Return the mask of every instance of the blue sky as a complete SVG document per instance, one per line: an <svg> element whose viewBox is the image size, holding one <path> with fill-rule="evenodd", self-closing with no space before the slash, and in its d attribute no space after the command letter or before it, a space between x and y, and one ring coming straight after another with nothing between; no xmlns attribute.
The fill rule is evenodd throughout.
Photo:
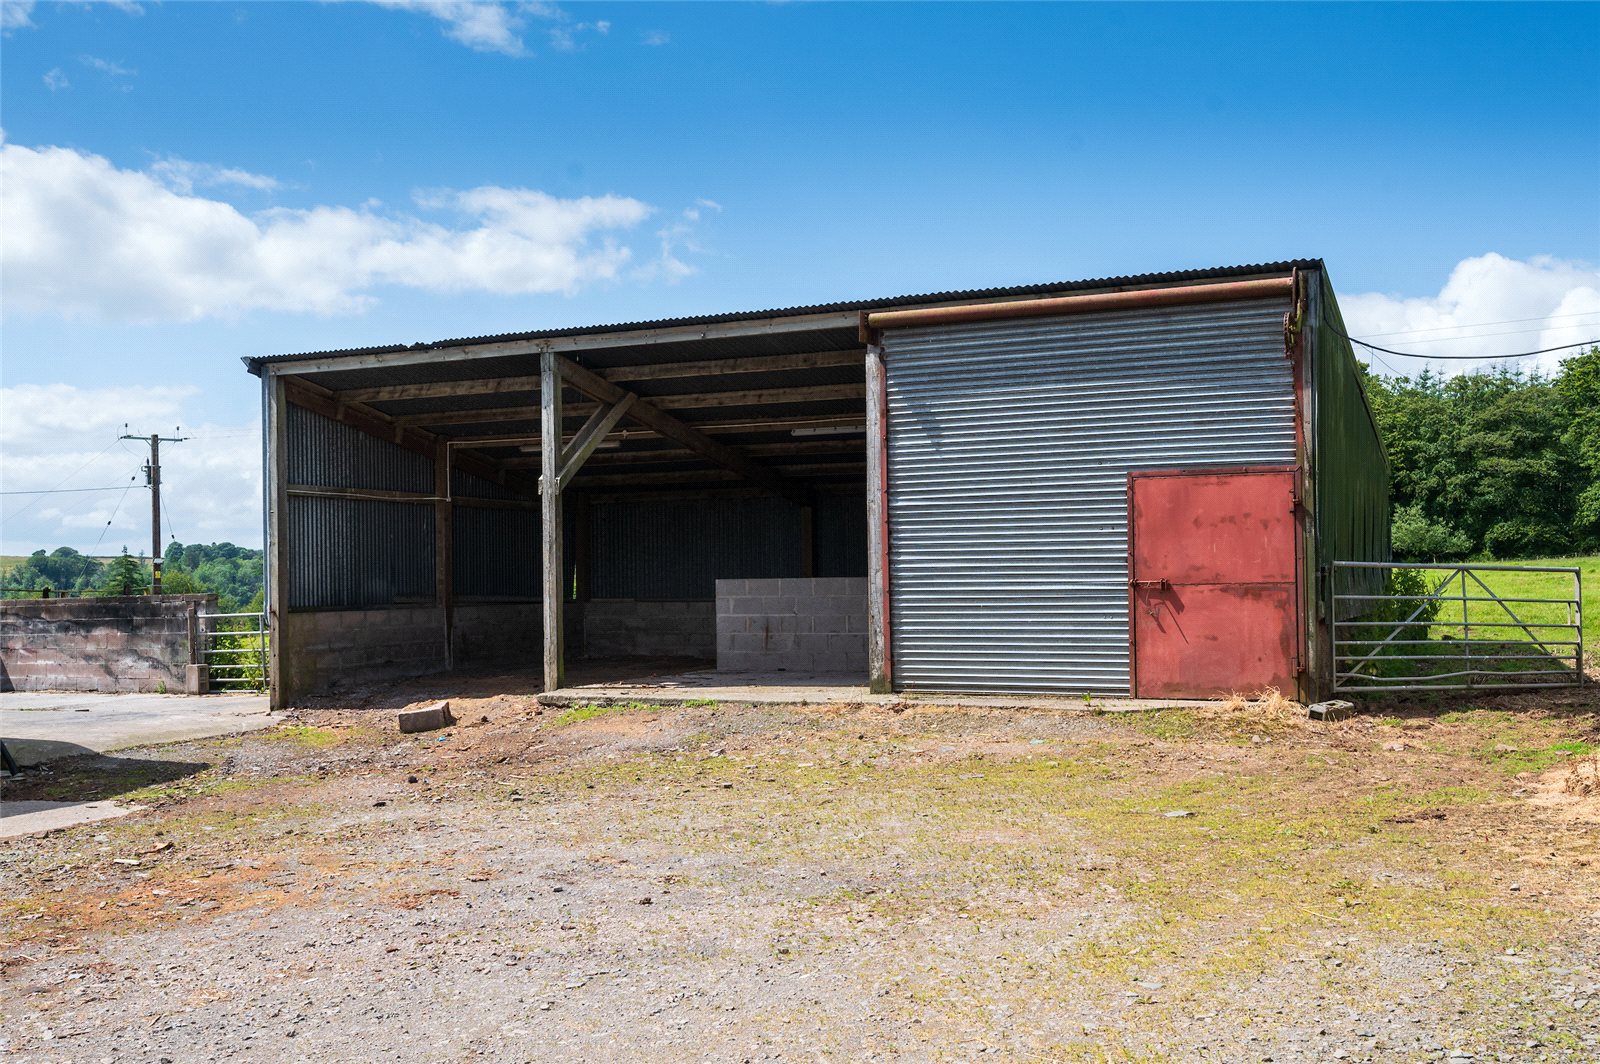
<svg viewBox="0 0 1600 1064"><path fill-rule="evenodd" d="M180 425L208 438L168 449L173 536L259 543L254 457L258 395L238 356L1308 256L1325 257L1353 328L1393 347L1485 355L1600 335L1600 6L576 4L5 3L0 75L4 146L0 470L4 490L120 484L139 463L135 445L108 446L125 419L136 432ZM143 490L127 495L0 496L0 550L145 544Z"/></svg>

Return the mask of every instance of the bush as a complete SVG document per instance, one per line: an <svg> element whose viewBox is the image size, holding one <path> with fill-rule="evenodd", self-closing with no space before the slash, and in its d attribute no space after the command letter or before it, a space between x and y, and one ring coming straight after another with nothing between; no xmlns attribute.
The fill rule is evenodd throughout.
<svg viewBox="0 0 1600 1064"><path fill-rule="evenodd" d="M1572 548L1571 542L1562 529L1546 523L1521 519L1501 522L1489 528L1484 535L1484 547L1493 558L1510 559L1555 555L1568 553Z"/></svg>
<svg viewBox="0 0 1600 1064"><path fill-rule="evenodd" d="M1445 523L1428 520L1417 504L1396 508L1392 526L1392 544L1395 555L1406 560L1421 561L1459 560L1471 553L1472 543L1470 537ZM1400 569L1397 573L1408 572Z"/></svg>

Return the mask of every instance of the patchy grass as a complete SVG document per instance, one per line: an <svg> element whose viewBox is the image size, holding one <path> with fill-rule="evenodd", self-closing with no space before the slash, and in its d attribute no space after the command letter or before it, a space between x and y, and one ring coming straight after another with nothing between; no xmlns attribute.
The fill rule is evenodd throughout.
<svg viewBox="0 0 1600 1064"><path fill-rule="evenodd" d="M618 713L649 711L660 711L661 707L641 702L623 702L619 703L593 703L572 707L552 719L546 727L557 728Z"/></svg>
<svg viewBox="0 0 1600 1064"><path fill-rule="evenodd" d="M285 724L269 730L262 737L270 741L284 742L315 749L323 749L337 745L350 738L349 729L334 729L300 725L289 725Z"/></svg>

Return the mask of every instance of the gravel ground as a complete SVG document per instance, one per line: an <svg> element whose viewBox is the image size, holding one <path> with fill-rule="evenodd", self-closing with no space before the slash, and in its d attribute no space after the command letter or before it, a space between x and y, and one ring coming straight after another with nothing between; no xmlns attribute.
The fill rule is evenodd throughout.
<svg viewBox="0 0 1600 1064"><path fill-rule="evenodd" d="M1310 724L1279 703L1145 714L806 706L542 709L515 676L411 684L300 710L271 731L63 762L8 788L6 798L130 796L151 808L121 820L18 841L6 851L0 998L8 1054L25 1061L368 1060L1600 1060L1600 799L1577 784L1600 735L1593 698L1392 708L1335 724ZM449 696L462 723L441 733L400 736L393 708Z"/></svg>

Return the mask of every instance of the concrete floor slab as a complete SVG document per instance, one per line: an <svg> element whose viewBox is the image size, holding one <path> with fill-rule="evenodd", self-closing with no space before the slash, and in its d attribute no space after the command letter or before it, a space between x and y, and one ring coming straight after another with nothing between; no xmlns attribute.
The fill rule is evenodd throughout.
<svg viewBox="0 0 1600 1064"><path fill-rule="evenodd" d="M282 718L271 713L265 694L224 694L204 696L27 692L0 692L0 736L21 767L85 753L102 753L138 746L245 732L269 726Z"/></svg>
<svg viewBox="0 0 1600 1064"><path fill-rule="evenodd" d="M0 801L0 838L12 838L43 833L103 820L116 818L146 807L109 801L76 802L30 800L26 801Z"/></svg>
<svg viewBox="0 0 1600 1064"><path fill-rule="evenodd" d="M1052 708L1116 712L1137 711L1203 705L1205 700L1160 700L1117 697L1085 699L1081 696L932 694L922 693L872 694L856 675L808 675L789 672L759 673L733 673L707 669L667 675L574 685L538 695L540 703L553 706L631 702L671 705L700 700L715 702L763 704L850 704L900 706L919 705L1000 708Z"/></svg>

